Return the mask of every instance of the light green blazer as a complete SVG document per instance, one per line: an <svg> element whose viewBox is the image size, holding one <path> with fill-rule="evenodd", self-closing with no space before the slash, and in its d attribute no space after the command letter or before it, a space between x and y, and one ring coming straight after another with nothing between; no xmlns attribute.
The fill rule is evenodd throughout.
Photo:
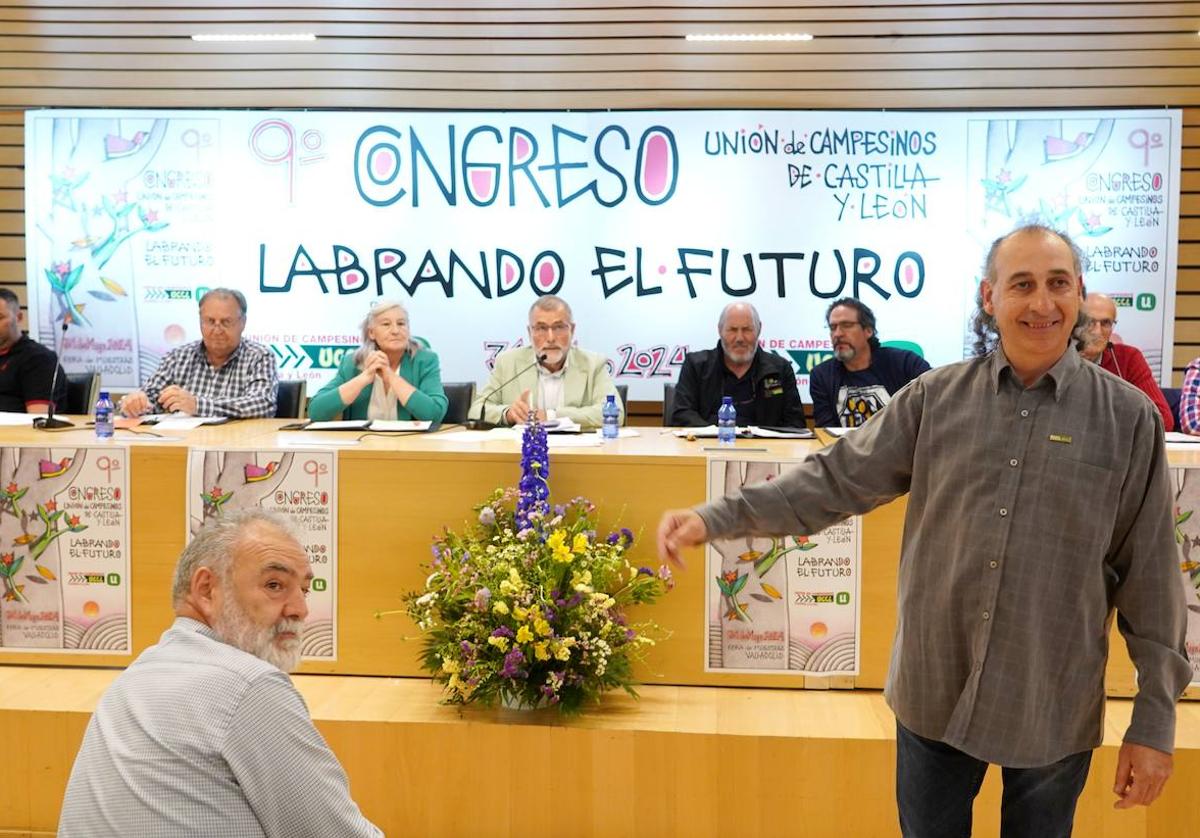
<svg viewBox="0 0 1200 838"><path fill-rule="evenodd" d="M602 423L602 407L607 395L614 394L621 413L621 422L624 422L624 406L613 381L606 368L606 359L601 355L574 347L569 350L563 384L564 406L557 411L558 415L569 418L586 428L598 428ZM524 390L531 391L531 400L537 397L538 371L534 365L535 355L531 345L505 351L498 356L488 382L479 392L470 409L468 417L479 418L481 406L486 403L484 418L488 421L499 424L507 424L504 415L511 404L519 399ZM498 390L498 386L523 370L515 380Z"/></svg>

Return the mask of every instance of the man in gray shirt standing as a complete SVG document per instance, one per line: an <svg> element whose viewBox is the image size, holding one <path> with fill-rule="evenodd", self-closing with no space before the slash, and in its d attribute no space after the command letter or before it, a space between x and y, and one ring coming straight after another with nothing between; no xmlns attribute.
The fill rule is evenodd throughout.
<svg viewBox="0 0 1200 838"><path fill-rule="evenodd" d="M350 796L346 774L311 721L306 706L285 672L297 666L311 570L305 551L281 516L255 508L211 520L183 551L176 568L173 593L177 619L156 645L144 651L113 683L97 705L70 776L57 833L63 838L128 838L134 836L253 838L312 838L381 836L382 832L365 819Z"/></svg>
<svg viewBox="0 0 1200 838"><path fill-rule="evenodd" d="M885 695L897 718L897 801L904 836L968 836L972 805L988 763L1003 765L1002 833L1006 836L1067 836L1102 726L1109 622L1114 610L1140 679L1132 719L1119 754L1114 790L1118 809L1153 802L1171 773L1176 701L1191 677L1184 647L1186 608L1180 587L1161 417L1139 390L1083 361L1069 345L1082 299L1080 251L1063 234L1031 225L995 241L988 255L976 323L978 357L931 371L909 383L873 421L778 479L699 508L665 512L658 534L660 552L678 562L679 550L714 538L750 534L808 534L910 492L900 558L898 620Z"/></svg>

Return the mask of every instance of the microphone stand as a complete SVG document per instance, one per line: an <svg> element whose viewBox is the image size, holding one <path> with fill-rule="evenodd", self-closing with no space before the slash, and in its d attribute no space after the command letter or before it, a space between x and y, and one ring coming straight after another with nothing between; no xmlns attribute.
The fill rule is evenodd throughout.
<svg viewBox="0 0 1200 838"><path fill-rule="evenodd" d="M61 347L67 331L69 322L69 314L65 314L62 323L62 337L55 351L55 366L51 382L49 404L46 416L36 417L33 421L33 426L38 429L47 430L59 429L74 426L73 422L63 419L53 417L56 406L55 391L61 367L60 360Z"/></svg>
<svg viewBox="0 0 1200 838"><path fill-rule="evenodd" d="M529 370L544 362L548 356L544 353L536 355L534 362L521 369L511 377L495 387L486 394L481 403L480 414L478 418L470 418L465 422L464 427L469 430L492 430L500 425L485 420L486 405L491 397Z"/></svg>

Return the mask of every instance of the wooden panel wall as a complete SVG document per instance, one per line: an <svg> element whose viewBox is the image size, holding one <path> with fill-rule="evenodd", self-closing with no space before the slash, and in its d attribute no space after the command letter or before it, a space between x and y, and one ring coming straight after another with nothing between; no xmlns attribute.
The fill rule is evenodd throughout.
<svg viewBox="0 0 1200 838"><path fill-rule="evenodd" d="M1200 2L1028 2L1024 0L849 0L840 4L773 0L670 0L634 6L623 0L331 0L131 0L0 0L0 281L23 292L22 131L24 109L55 106L94 107L465 109L670 108L890 108L1183 107L1185 116L1174 383L1200 350ZM320 39L310 44L201 44L188 39L195 32L314 32ZM694 32L807 31L817 37L810 43L688 43L682 35Z"/></svg>

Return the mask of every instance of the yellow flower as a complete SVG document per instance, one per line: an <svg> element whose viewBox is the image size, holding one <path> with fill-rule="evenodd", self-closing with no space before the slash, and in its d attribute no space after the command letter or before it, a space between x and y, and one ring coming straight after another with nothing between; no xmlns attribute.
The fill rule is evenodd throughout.
<svg viewBox="0 0 1200 838"><path fill-rule="evenodd" d="M586 586L590 586L592 582L592 576L589 570L583 570L581 571L576 571L572 576L572 585L577 586L581 585Z"/></svg>
<svg viewBox="0 0 1200 838"><path fill-rule="evenodd" d="M586 551L588 547L588 540L586 535L582 533L578 533L574 538L571 549L576 553L581 553Z"/></svg>
<svg viewBox="0 0 1200 838"><path fill-rule="evenodd" d="M549 660L550 656L548 649L548 642L544 641L534 645L534 654L536 659L542 661Z"/></svg>
<svg viewBox="0 0 1200 838"><path fill-rule="evenodd" d="M459 663L452 658L443 656L442 661L442 670L452 674L460 671Z"/></svg>
<svg viewBox="0 0 1200 838"><path fill-rule="evenodd" d="M566 534L565 530L558 529L549 536L546 542L547 546L554 550L564 547L565 543Z"/></svg>
<svg viewBox="0 0 1200 838"><path fill-rule="evenodd" d="M512 613L515 619L519 621L523 621L527 619L528 614L528 610L520 606L515 606Z"/></svg>
<svg viewBox="0 0 1200 838"><path fill-rule="evenodd" d="M492 611L498 615L505 615L509 614L509 608L503 600L498 600L493 606Z"/></svg>
<svg viewBox="0 0 1200 838"><path fill-rule="evenodd" d="M501 636L492 636L487 639L488 644L497 647L502 652L506 652L508 648L509 642L508 638Z"/></svg>
<svg viewBox="0 0 1200 838"><path fill-rule="evenodd" d="M552 630L549 624L545 619L538 618L533 622L534 630L539 636L546 637L552 633Z"/></svg>
<svg viewBox="0 0 1200 838"><path fill-rule="evenodd" d="M554 655L557 660L562 661L568 661L570 658L570 649L566 646L560 645L555 651Z"/></svg>
<svg viewBox="0 0 1200 838"><path fill-rule="evenodd" d="M520 588L523 584L522 579L517 569L515 567L509 569L509 580L514 586Z"/></svg>
<svg viewBox="0 0 1200 838"><path fill-rule="evenodd" d="M518 643L529 643L534 640L534 636L527 625L523 625L517 630L516 639Z"/></svg>

